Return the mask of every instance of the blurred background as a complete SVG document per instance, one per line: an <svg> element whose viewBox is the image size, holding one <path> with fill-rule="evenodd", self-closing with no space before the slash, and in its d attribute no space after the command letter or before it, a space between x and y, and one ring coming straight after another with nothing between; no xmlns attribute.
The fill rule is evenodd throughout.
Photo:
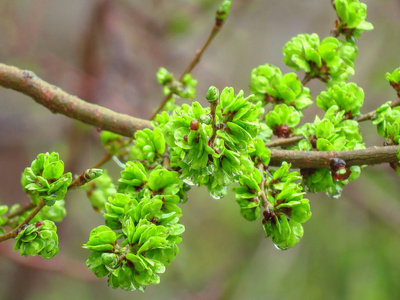
<svg viewBox="0 0 400 300"><path fill-rule="evenodd" d="M65 299L367 299L400 299L400 179L387 165L364 168L361 178L346 187L341 198L333 199L321 193L309 195L313 217L304 225L305 235L299 244L289 251L277 251L270 240L265 238L260 221L248 222L240 216L238 207L232 194L220 200L211 199L204 188L193 188L188 203L182 205L184 213L182 221L186 228L177 258L162 276L160 285L148 287L145 294L109 289L105 278L98 279L84 266L89 252L80 246L88 240L91 229L104 223L102 216L94 212L83 191L69 192L66 201L68 215L58 227L60 238L60 253L52 260L21 257L12 251L13 241L0 244L0 299L60 300ZM0 62L36 72L41 78L81 98L136 117L148 118L162 98L162 91L155 78L158 68L163 66L179 77L208 36L214 21L214 14L219 2L214 0L85 0L13 0L0 0ZM234 0L231 16L192 74L198 81L198 101L202 102L208 87L214 85L221 89L226 86L243 89L247 95L251 69L268 62L282 68L283 73L290 71L282 62L281 49L286 42L299 33L318 33L322 38L329 35L336 17L329 1L303 0ZM0 200L4 203L29 203L19 184L21 173L40 152L58 151L68 170L78 174L99 160L104 154L96 129L50 112L23 94L0 88ZM356 63L356 75L350 79L365 89L366 94L363 112L371 111L386 101L395 100L395 93L384 79L385 72L391 72L400 65L400 0L368 0L368 20L374 24L376 30L364 33L358 44L360 53ZM369 121L361 124L367 146L382 145L383 141ZM322 111L316 108L305 111L305 121L312 121L315 114L322 116ZM312 80L309 85L315 97L325 86ZM117 180L120 170L112 161L105 165Z"/></svg>

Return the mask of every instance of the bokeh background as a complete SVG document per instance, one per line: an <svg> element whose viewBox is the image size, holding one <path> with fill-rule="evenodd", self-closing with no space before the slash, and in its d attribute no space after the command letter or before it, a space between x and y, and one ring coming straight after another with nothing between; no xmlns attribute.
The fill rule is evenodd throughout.
<svg viewBox="0 0 400 300"><path fill-rule="evenodd" d="M20 257L12 251L13 241L0 244L0 299L62 300L67 299L367 299L400 299L400 178L387 166L377 166L364 169L360 179L346 187L341 198L333 199L321 193L309 195L313 216L304 226L306 235L292 250L277 251L270 240L265 238L260 222L248 222L241 217L232 193L222 200L211 199L204 188L194 188L187 203L183 205L184 215L182 221L186 227L180 253L162 277L159 286L150 286L145 294L108 289L106 279L98 279L83 265L89 253L80 246L87 241L91 229L103 223L102 216L94 212L82 191L69 192L66 201L68 215L58 227L60 238L60 253L52 260ZM156 71L162 65L179 77L208 36L219 1L209 0L85 0L0 0L0 62L35 71L40 77L84 99L136 117L148 118L162 98L162 91L155 78ZM300 33L318 33L321 37L328 36L333 27L335 16L329 0L234 0L231 16L192 74L198 81L198 100L202 102L209 85L214 85L221 89L227 85L248 92L250 73L253 68L266 62L279 66L285 72L290 71L282 62L281 47L292 37ZM0 88L0 198L3 203L28 203L19 183L21 173L40 152L57 151L66 162L67 170L78 174L98 161L104 154L96 129L50 112L22 94ZM365 89L366 94L363 112L367 112L387 101L395 99L395 94L383 77L400 65L400 2L396 0L368 0L368 20L374 24L375 30L364 34L358 44L360 53L356 63L356 75L350 79ZM369 121L361 124L367 146L382 145L382 141ZM325 86L313 80L309 85L315 97ZM105 165L117 179L120 170L112 161ZM305 112L306 120L311 120L322 111L316 108Z"/></svg>

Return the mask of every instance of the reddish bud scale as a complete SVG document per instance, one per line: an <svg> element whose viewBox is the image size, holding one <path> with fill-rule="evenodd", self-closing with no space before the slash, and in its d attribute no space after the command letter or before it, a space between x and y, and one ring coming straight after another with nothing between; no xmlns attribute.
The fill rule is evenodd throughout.
<svg viewBox="0 0 400 300"><path fill-rule="evenodd" d="M44 222L42 221L37 221L35 225L36 228L38 228L42 226L43 224L44 226Z"/></svg>
<svg viewBox="0 0 400 300"><path fill-rule="evenodd" d="M199 122L196 120L192 120L190 124L190 130L198 130L200 125L199 126Z"/></svg>
<svg viewBox="0 0 400 300"><path fill-rule="evenodd" d="M331 173L332 175L332 179L336 181L342 181L348 179L348 178L351 174L351 173L350 169L346 169L346 173L340 174L332 171Z"/></svg>
<svg viewBox="0 0 400 300"><path fill-rule="evenodd" d="M311 144L314 149L318 148L317 147L317 140L316 136L310 136L309 139Z"/></svg>
<svg viewBox="0 0 400 300"><path fill-rule="evenodd" d="M330 160L330 167L331 171L336 172L340 170L341 169L346 168L346 162L342 159L338 158L334 158Z"/></svg>
<svg viewBox="0 0 400 300"><path fill-rule="evenodd" d="M347 166L346 162L342 159L338 158L333 158L335 159L331 159L330 166L332 179L336 181L342 181L348 179L351 173L350 169ZM344 173L339 171L343 170L344 169L347 171Z"/></svg>
<svg viewBox="0 0 400 300"><path fill-rule="evenodd" d="M278 137L288 138L292 132L292 131L288 125L286 124L282 124L284 125L276 126L273 129L274 136L275 134Z"/></svg>

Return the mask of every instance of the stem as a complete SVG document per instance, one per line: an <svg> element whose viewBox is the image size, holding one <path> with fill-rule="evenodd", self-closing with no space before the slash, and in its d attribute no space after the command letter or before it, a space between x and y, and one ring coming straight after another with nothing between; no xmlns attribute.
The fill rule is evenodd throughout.
<svg viewBox="0 0 400 300"><path fill-rule="evenodd" d="M268 147L275 147L280 146L293 144L303 139L305 137L301 136L293 136L295 137L285 138L280 138L276 140L265 143L265 146Z"/></svg>
<svg viewBox="0 0 400 300"><path fill-rule="evenodd" d="M355 117L355 121L360 122L367 120L369 120L375 115L376 111L377 110L375 110L360 116L356 118ZM390 106L392 108L400 105L400 99L391 103Z"/></svg>
<svg viewBox="0 0 400 300"><path fill-rule="evenodd" d="M293 144L303 139L305 137L301 136L293 136L295 137L287 138L282 138L266 143L265 144L266 147L275 147L288 145ZM354 119L355 121L360 122L364 121L369 120L375 115L376 111L376 110L370 112L360 116ZM391 103L390 106L392 108L400 105L400 99ZM344 120L347 119L346 117Z"/></svg>
<svg viewBox="0 0 400 300"><path fill-rule="evenodd" d="M85 171L75 179L72 182L68 187L68 190L75 189L87 183L89 181L87 180L86 180L84 175L86 171ZM107 152L101 159L90 168L91 169L99 168L101 166L112 158L112 154L109 152Z"/></svg>
<svg viewBox="0 0 400 300"><path fill-rule="evenodd" d="M28 224L44 206L46 206L45 200L41 198L38 204L35 208L23 222L14 229L6 234L0 236L0 242L13 238L15 238L24 225Z"/></svg>
<svg viewBox="0 0 400 300"><path fill-rule="evenodd" d="M94 168L98 168L100 167L107 162L112 158L112 154L111 153L107 151L105 155L96 163L91 167Z"/></svg>
<svg viewBox="0 0 400 300"><path fill-rule="evenodd" d="M210 103L210 107L211 111L210 113L212 120L212 134L209 141L210 142L210 146L212 146L214 142L216 135L217 131L216 122L216 108L218 104L219 101L217 100L215 101Z"/></svg>
<svg viewBox="0 0 400 300"><path fill-rule="evenodd" d="M257 167L260 173L262 180L261 179L260 190L260 194L266 211L267 209L268 211L272 209L272 205L268 200L265 193L265 187L266 181L264 173L264 166L261 162L257 164Z"/></svg>
<svg viewBox="0 0 400 300"><path fill-rule="evenodd" d="M202 48L197 50L195 55L186 69L182 74L179 79L179 83L180 81L182 84L183 77L187 74L191 73L191 72L199 62L203 54L215 37L222 28L224 22L220 24L220 23L215 22L215 23L205 43L202 47ZM172 95L172 93L171 93L164 97L162 101L158 107L153 113L150 118L150 120L153 120L157 114L161 111L168 100Z"/></svg>
<svg viewBox="0 0 400 300"><path fill-rule="evenodd" d="M32 98L38 103L42 105L54 113L60 113L70 118L78 120L87 124L131 138L136 131L146 128L151 128L151 122L146 120L135 118L128 115L119 113L95 104L88 103L75 96L69 94L59 88L44 81L35 75L33 72L6 65L0 63L0 86L20 92Z"/></svg>
<svg viewBox="0 0 400 300"><path fill-rule="evenodd" d="M302 81L301 80L302 85L306 85L312 78L309 73L306 73Z"/></svg>
<svg viewBox="0 0 400 300"><path fill-rule="evenodd" d="M280 166L283 161L291 163L293 168L329 168L331 159L336 158L340 158L344 160L347 166L351 166L358 165L358 166L379 164L383 163L398 162L397 153L398 146L387 146L385 147L372 147L360 150L338 151L305 151L283 150L270 149L271 151L271 160L269 164L271 166Z"/></svg>
<svg viewBox="0 0 400 300"><path fill-rule="evenodd" d="M5 217L9 220L24 213L25 212L35 207L35 205L31 202L26 205L19 208L19 209L12 213Z"/></svg>
<svg viewBox="0 0 400 300"><path fill-rule="evenodd" d="M190 73L199 62L201 58L201 57L210 44L221 29L223 24L217 24L215 23L212 29L208 38L202 48L196 51L196 53L191 62L184 72L181 76L179 80L181 82L183 78L186 74Z"/></svg>

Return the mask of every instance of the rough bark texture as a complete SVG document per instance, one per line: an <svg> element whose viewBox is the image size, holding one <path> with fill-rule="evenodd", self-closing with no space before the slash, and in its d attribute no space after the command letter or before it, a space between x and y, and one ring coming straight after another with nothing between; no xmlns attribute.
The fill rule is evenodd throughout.
<svg viewBox="0 0 400 300"><path fill-rule="evenodd" d="M15 90L33 98L38 103L44 106L52 112L62 114L66 116L83 122L104 130L108 130L131 138L136 131L146 128L151 128L151 121L140 119L124 114L118 113L98 105L92 104L87 102L67 93L61 89L44 81L38 77L31 71L26 71L10 66L0 64L0 86Z"/></svg>
<svg viewBox="0 0 400 300"><path fill-rule="evenodd" d="M292 167L299 168L329 168L331 159L336 158L340 158L346 161L347 166L360 165L369 165L394 162L398 161L396 153L399 146L388 146L384 147L373 147L361 150L339 151L304 151L282 150L271 149L271 157L270 166L279 166L284 161L292 164Z"/></svg>

